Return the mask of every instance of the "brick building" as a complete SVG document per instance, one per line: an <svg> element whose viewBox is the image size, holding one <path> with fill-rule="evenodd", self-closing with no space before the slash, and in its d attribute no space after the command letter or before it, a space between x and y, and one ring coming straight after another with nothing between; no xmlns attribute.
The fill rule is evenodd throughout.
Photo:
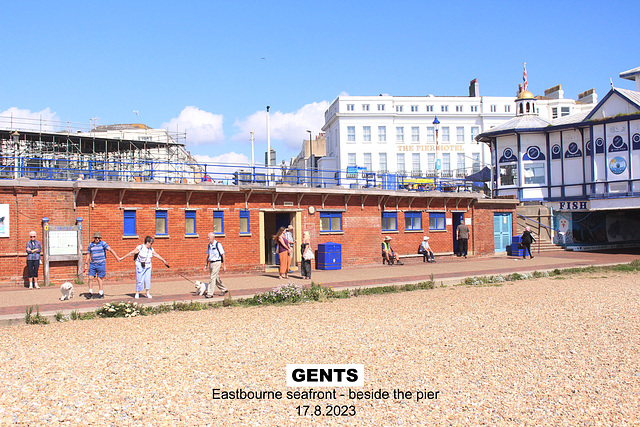
<svg viewBox="0 0 640 427"><path fill-rule="evenodd" d="M99 231L107 243L122 257L149 235L156 238L154 247L171 265L171 271L158 264L154 276L173 274L202 274L208 233L215 228L218 239L225 247L230 272L263 271L275 261L270 238L280 226L293 225L295 229L295 262L299 262L299 243L305 230L310 232L312 247L317 248L319 243L334 242L342 245L342 266L380 263L380 243L386 235L391 235L393 250L402 255L415 254L423 236L427 234L436 253L451 253L456 249L455 228L463 220L471 229L469 253L477 255L504 251L513 233L516 199L487 199L477 193L416 192L373 189L314 188L290 186L233 186L208 183L190 184L168 184L153 182L45 181L21 179L0 181L0 207L5 208L8 234L0 238L0 283L20 285L26 282L25 244L31 229L42 235L42 217L48 217L50 225L75 225L77 218L82 218L82 246L85 250L94 232ZM77 261L60 261L50 264L51 280L56 282L76 277ZM131 258L120 263L107 255L108 278L134 277Z"/></svg>

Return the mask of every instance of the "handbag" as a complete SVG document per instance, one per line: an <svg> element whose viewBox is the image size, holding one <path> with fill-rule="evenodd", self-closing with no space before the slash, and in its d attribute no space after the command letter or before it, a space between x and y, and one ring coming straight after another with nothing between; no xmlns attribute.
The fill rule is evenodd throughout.
<svg viewBox="0 0 640 427"><path fill-rule="evenodd" d="M315 258L313 251L309 246L305 251L303 255L303 259L308 261L316 259Z"/></svg>

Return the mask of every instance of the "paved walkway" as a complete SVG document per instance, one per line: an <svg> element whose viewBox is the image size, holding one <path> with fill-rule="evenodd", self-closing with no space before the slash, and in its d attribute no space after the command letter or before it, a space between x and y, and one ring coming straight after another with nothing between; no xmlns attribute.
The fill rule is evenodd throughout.
<svg viewBox="0 0 640 427"><path fill-rule="evenodd" d="M431 279L431 274L437 283L450 284L459 283L464 277L550 270L585 266L627 263L640 258L640 249L622 252L551 252L534 255L534 259L527 260L501 255L463 258L453 257L439 257L436 264L423 263L421 258L416 257L405 260L405 266L371 265L355 267L345 267L340 270L313 270L312 275L313 282L338 289L368 286L414 283ZM75 286L75 298L69 301L60 301L60 286L33 289L9 287L0 288L0 325L23 323L27 306L38 306L41 314L50 316L58 312L69 314L73 309L81 312L95 310L107 302L122 301L134 301L135 283L105 280L105 298L88 300L83 297L88 290L88 285ZM163 277L152 281L152 299L140 298L138 302L144 304L170 303L174 301L217 301L223 298L205 299L195 294L195 286L182 276L171 278ZM275 273L238 274L222 273L223 280L233 298L249 297L258 292L267 291L284 283ZM310 284L310 280L303 280L297 271L291 275L289 281L298 284ZM191 280L208 280L207 276L190 277Z"/></svg>

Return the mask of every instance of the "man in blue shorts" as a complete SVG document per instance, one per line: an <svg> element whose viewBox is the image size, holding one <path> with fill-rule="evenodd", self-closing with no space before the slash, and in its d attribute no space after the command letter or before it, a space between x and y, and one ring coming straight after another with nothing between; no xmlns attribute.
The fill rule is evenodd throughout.
<svg viewBox="0 0 640 427"><path fill-rule="evenodd" d="M87 251L87 255L84 266L84 270L86 271L88 266L89 286L89 292L85 298L89 299L93 298L92 280L94 277L97 279L99 287L99 294L94 297L97 298L104 298L103 287L103 279L106 274L106 252L110 251L119 262L120 259L115 252L107 243L101 240L101 236L99 232L95 232L93 237L93 241L89 244Z"/></svg>

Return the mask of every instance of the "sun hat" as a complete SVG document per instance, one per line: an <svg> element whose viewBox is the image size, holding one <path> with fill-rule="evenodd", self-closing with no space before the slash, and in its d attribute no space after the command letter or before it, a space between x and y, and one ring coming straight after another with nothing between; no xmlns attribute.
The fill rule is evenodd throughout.
<svg viewBox="0 0 640 427"><path fill-rule="evenodd" d="M393 239L389 236L387 236L383 239L386 240L390 240Z"/></svg>
<svg viewBox="0 0 640 427"><path fill-rule="evenodd" d="M101 238L101 236L100 232L95 232L93 238Z"/></svg>

